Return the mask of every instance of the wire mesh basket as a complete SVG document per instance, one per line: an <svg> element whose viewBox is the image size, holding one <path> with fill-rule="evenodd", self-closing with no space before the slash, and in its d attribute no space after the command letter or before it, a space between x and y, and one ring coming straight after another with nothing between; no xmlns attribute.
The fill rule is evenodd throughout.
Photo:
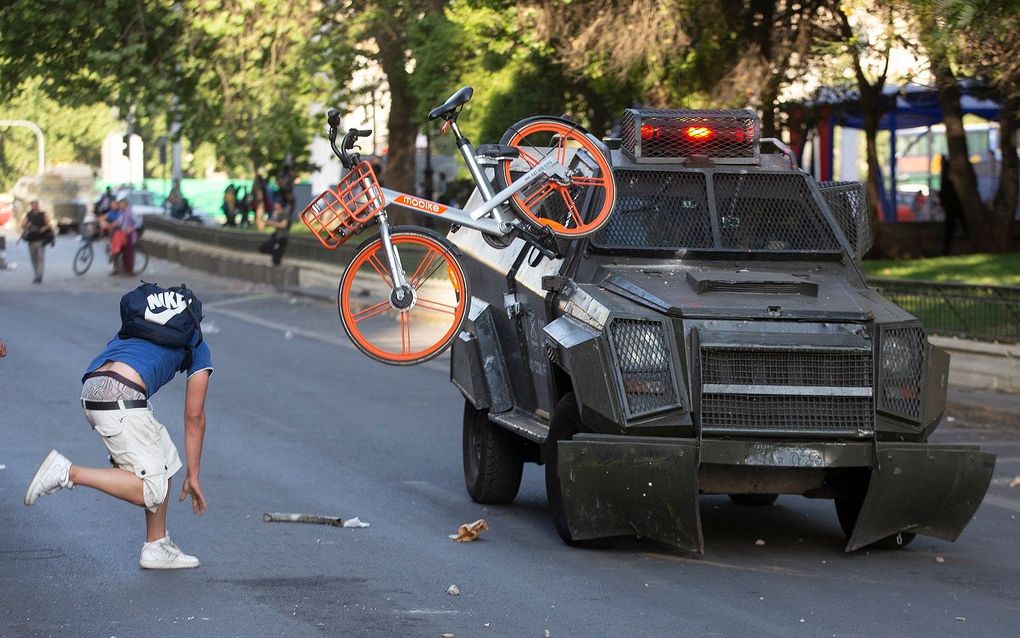
<svg viewBox="0 0 1020 638"><path fill-rule="evenodd" d="M332 250L338 248L370 223L386 206L386 201L372 167L366 160L358 164L341 179L335 189L328 189L315 198L301 213L301 220L326 248Z"/></svg>

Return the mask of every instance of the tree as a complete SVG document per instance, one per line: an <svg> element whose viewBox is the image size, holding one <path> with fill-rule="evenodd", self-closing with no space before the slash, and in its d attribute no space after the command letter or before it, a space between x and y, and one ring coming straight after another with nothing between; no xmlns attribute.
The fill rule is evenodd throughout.
<svg viewBox="0 0 1020 638"><path fill-rule="evenodd" d="M103 141L106 135L115 129L116 123L110 108L100 105L74 107L61 105L40 90L41 79L30 78L16 95L0 105L0 119L25 119L36 123L44 132L47 163L83 162L98 166ZM0 128L0 192L10 189L20 176L36 174L37 166L36 138L33 133L25 128Z"/></svg>
<svg viewBox="0 0 1020 638"><path fill-rule="evenodd" d="M192 142L209 142L215 145L221 165L229 168L247 166L257 175L270 163L281 163L288 157L294 166L301 166L307 155L310 138L318 123L311 118L312 101L321 89L321 74L309 52L314 33L306 3L293 0L255 3L238 0L210 4L201 0L189 0L175 4L185 24L178 41L176 59L173 71L173 91L180 101L179 111L183 130Z"/></svg>
<svg viewBox="0 0 1020 638"><path fill-rule="evenodd" d="M1007 251L1018 203L1018 183L1020 179L1016 143L1017 119L1020 114L1020 64L1015 55L1020 48L1020 13L1012 3L990 0L948 0L938 6L916 1L917 15L943 111L949 157L949 177L958 193L970 236L976 249L985 252ZM992 89L992 96L1002 103L999 119L1002 160L997 191L992 202L983 202L980 196L974 169L970 162L961 104L962 88L957 76L960 72L986 79Z"/></svg>
<svg viewBox="0 0 1020 638"><path fill-rule="evenodd" d="M832 0L821 9L822 37L829 42L821 51L843 55L847 59L856 84L866 143L866 157L868 172L866 188L876 246L881 241L877 231L882 203L881 172L878 154L877 136L880 120L885 108L883 93L889 74L891 57L895 48L905 42L908 25L898 17L901 6L897 3L873 3L869 0L850 4Z"/></svg>

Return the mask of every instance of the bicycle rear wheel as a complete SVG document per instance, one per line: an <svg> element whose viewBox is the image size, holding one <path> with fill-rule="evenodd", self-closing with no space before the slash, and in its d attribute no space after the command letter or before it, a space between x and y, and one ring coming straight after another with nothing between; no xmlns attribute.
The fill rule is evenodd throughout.
<svg viewBox="0 0 1020 638"><path fill-rule="evenodd" d="M139 274L145 271L149 262L149 256L146 250L140 246L141 244L135 244L134 265L134 269L133 274Z"/></svg>
<svg viewBox="0 0 1020 638"><path fill-rule="evenodd" d="M513 183L547 156L553 155L559 163L567 169L568 176L565 180L541 179L531 184L511 198L511 204L517 212L530 222L548 227L555 235L566 238L580 238L595 233L606 224L615 204L616 190L611 167L606 156L583 128L565 119L549 117L537 117L524 120L510 127L500 142L517 148L520 154L516 160L502 162L495 172L497 185L500 190Z"/></svg>
<svg viewBox="0 0 1020 638"><path fill-rule="evenodd" d="M457 258L443 242L420 230L403 229L391 231L391 240L410 287L409 295L399 300L393 290L382 240L377 237L362 245L343 274L338 291L338 311L343 328L356 347L368 356L380 362L395 365L410 365L428 361L445 351L459 332L466 318L470 298L467 278Z"/></svg>
<svg viewBox="0 0 1020 638"><path fill-rule="evenodd" d="M75 254L73 265L73 270L75 274L81 276L90 268L94 258L94 249L91 240L82 244Z"/></svg>

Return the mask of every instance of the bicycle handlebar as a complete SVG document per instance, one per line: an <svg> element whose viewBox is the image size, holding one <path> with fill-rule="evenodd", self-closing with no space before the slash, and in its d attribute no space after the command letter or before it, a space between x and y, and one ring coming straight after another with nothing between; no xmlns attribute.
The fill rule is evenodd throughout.
<svg viewBox="0 0 1020 638"><path fill-rule="evenodd" d="M342 140L339 149L336 143L336 139L341 122L341 117L338 111L331 108L327 113L327 119L329 138L333 152L338 157L345 168L352 169L360 160L359 153L351 153L347 152L354 149L357 141L361 137L366 137L372 134L372 130L351 128L347 131Z"/></svg>

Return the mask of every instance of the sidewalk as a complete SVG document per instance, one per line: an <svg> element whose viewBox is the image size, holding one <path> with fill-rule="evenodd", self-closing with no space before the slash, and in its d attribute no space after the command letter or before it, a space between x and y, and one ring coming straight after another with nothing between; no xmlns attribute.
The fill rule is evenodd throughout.
<svg viewBox="0 0 1020 638"><path fill-rule="evenodd" d="M951 356L949 388L946 415L974 425L993 423L1020 427L1020 346L1014 346L941 337L931 337L932 343L949 351ZM182 239L171 234L152 229L147 231L145 237L152 256L178 262L194 268L258 283L268 283L290 294L336 303L338 285L345 266L344 256L338 254L336 264L285 257L280 267L272 267L269 256L255 252L245 252Z"/></svg>

